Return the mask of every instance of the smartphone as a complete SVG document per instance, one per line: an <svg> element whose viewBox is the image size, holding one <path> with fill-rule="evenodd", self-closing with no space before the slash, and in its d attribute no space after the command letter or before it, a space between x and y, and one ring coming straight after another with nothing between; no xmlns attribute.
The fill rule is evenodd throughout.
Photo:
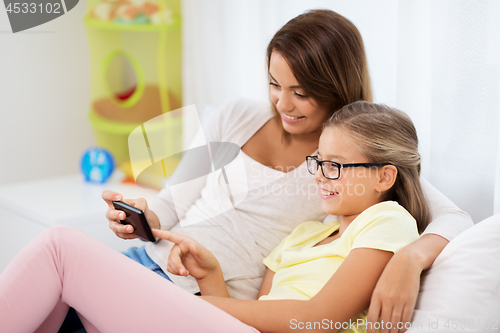
<svg viewBox="0 0 500 333"><path fill-rule="evenodd" d="M126 218L120 221L121 224L131 224L134 228L134 234L138 236L147 241L156 242L156 240L153 234L150 226L143 211L126 203L119 201L112 201L113 205L116 210L120 210L125 212Z"/></svg>

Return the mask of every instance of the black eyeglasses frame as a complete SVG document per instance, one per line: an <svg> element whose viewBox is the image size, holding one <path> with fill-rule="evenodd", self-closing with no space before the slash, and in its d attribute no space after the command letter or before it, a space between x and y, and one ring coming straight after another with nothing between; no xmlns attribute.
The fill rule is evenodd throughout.
<svg viewBox="0 0 500 333"><path fill-rule="evenodd" d="M391 163L360 163L344 164L333 161L328 160L324 160L320 161L317 156L307 156L306 161L307 169L309 173L314 175L318 168L321 168L322 174L326 179L335 180L340 178L342 169L349 167L376 167L388 165L391 165ZM328 162L336 165L338 169L338 177L326 177L323 167L323 163L325 163ZM315 160L317 165L316 169L314 173L310 170L309 166L310 160Z"/></svg>

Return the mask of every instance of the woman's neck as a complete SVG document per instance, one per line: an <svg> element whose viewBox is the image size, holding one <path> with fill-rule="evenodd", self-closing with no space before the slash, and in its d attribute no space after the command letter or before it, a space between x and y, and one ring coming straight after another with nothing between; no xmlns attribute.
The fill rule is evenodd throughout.
<svg viewBox="0 0 500 333"><path fill-rule="evenodd" d="M311 153L317 150L321 133L321 130L319 130L314 132L302 134L287 134L286 143L291 146L311 147Z"/></svg>

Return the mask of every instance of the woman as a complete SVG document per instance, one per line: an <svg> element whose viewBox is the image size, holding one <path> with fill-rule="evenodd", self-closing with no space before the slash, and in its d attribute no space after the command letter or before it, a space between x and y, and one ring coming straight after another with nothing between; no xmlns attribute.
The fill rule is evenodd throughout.
<svg viewBox="0 0 500 333"><path fill-rule="evenodd" d="M231 296L246 299L255 299L265 269L261 261L276 245L300 223L307 220L319 220L324 217L314 185L307 175L304 157L316 151L323 122L333 113L345 105L360 100L371 101L372 96L363 43L359 32L351 22L337 13L327 10L314 10L301 15L291 20L276 33L267 50L271 106L246 100L227 103L210 118L204 127L206 141L211 142L232 142L241 147L241 167L228 168L227 175L247 175L248 195L232 209L217 216L213 209L225 186L222 173L217 171L184 185L164 189L154 202L146 203L143 199L125 200L144 210L148 219L154 228L168 229L195 239L213 253L219 261ZM375 320L379 317L386 322L409 321L415 304L421 271L429 267L446 244L459 233L473 224L470 218L423 180L424 191L428 197L433 221L418 240L399 251L390 261L383 273L371 300L369 319ZM158 273L165 274L172 243L161 241L156 244L148 244L145 249L129 251L130 256L146 257L146 262L153 260ZM110 205L107 215L111 229L121 238L134 238L132 227L119 224L124 215L112 207L111 200L123 200L121 194L105 191L102 198ZM167 274L173 282L191 293L200 292L194 279Z"/></svg>

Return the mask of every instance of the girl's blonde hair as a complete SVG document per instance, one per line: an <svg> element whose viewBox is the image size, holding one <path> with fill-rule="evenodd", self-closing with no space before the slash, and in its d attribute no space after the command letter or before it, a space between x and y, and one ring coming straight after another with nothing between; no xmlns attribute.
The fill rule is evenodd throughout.
<svg viewBox="0 0 500 333"><path fill-rule="evenodd" d="M360 152L372 162L377 163L389 163L397 167L397 178L392 188L384 196L383 200L395 200L402 206L416 219L419 232L422 233L431 220L428 204L420 183L421 157L418 151L418 139L415 127L409 116L399 110L380 104L358 101L345 106L331 116L325 123L323 129L335 127L341 130L352 139L353 143Z"/></svg>

